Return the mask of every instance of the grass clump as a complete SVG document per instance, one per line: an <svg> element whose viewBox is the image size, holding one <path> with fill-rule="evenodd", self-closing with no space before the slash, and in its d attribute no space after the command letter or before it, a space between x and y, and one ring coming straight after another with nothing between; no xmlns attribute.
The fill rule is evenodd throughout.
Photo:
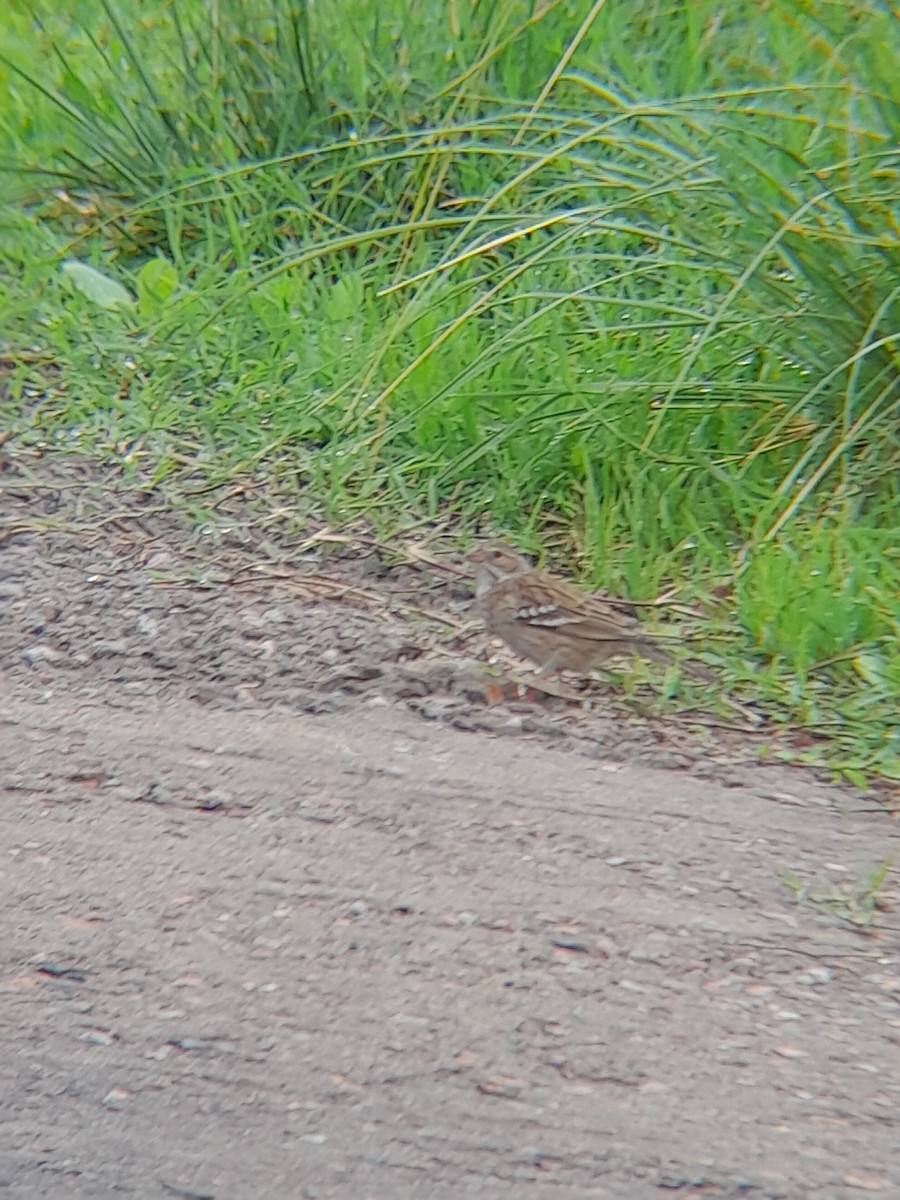
<svg viewBox="0 0 900 1200"><path fill-rule="evenodd" d="M114 454L124 444L164 478L189 454L212 481L290 461L279 482L289 500L320 503L336 522L365 509L382 529L453 510L469 528L496 526L534 549L543 541L593 583L643 598L673 587L687 599L726 602L731 632L722 649L724 675L786 719L829 730L839 764L900 778L894 719L900 691L889 650L897 638L898 429L896 194L897 33L884 6L804 3L647 5L431 5L415 16L406 5L343 0L322 11L295 0L142 6L140 21L102 0L85 0L80 27L48 10L39 24L15 11L4 15L11 100L3 135L21 167L18 203L7 210L5 329L22 354L10 382L19 426L34 436ZM28 403L36 347L63 370L64 388ZM28 66L41 46L56 64L37 79ZM132 300L112 303L99 279L113 280ZM96 277L59 267L74 259L98 272Z"/></svg>

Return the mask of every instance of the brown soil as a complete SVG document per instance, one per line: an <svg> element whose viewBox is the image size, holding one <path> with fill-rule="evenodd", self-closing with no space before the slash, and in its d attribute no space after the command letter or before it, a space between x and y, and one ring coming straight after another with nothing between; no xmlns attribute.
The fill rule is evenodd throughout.
<svg viewBox="0 0 900 1200"><path fill-rule="evenodd" d="M59 460L6 464L0 506L8 537L0 545L0 788L3 794L1 1187L12 1197L212 1197L216 1200L508 1200L627 1200L644 1196L790 1198L899 1195L900 937L895 874L888 877L872 927L861 929L863 873L888 858L892 820L872 799L787 768L757 766L756 744L714 726L637 719L599 691L592 712L562 701L508 702L486 672L484 638L467 624L465 586L428 565L386 568L377 555L281 556L234 524L193 535L100 472ZM799 903L785 876L801 881L817 903Z"/></svg>

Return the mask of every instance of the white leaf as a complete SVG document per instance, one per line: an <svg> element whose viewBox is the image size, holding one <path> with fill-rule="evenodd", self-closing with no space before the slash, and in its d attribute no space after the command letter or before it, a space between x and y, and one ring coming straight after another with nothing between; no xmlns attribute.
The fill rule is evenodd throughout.
<svg viewBox="0 0 900 1200"><path fill-rule="evenodd" d="M64 276L69 279L76 289L103 308L112 309L131 306L134 302L129 292L120 283L90 266L77 260L68 260L62 264L61 270Z"/></svg>

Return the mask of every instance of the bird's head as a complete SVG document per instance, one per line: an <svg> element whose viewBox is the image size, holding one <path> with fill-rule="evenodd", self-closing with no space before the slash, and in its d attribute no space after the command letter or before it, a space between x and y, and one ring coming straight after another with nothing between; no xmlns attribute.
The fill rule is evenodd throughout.
<svg viewBox="0 0 900 1200"><path fill-rule="evenodd" d="M527 559L504 543L495 541L480 544L467 554L466 559L474 568L477 594L481 594L500 581L531 571L531 565Z"/></svg>

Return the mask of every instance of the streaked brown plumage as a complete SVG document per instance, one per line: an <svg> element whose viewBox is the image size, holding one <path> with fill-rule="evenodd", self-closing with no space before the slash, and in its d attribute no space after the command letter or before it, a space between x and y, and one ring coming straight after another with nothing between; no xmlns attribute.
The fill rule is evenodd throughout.
<svg viewBox="0 0 900 1200"><path fill-rule="evenodd" d="M518 655L535 662L543 672L564 669L585 673L612 656L634 653L659 661L671 661L667 652L650 637L629 610L630 605L588 595L571 584L535 570L527 560L503 543L493 542L478 547L467 556L475 571L477 605L489 631L507 644Z"/></svg>

